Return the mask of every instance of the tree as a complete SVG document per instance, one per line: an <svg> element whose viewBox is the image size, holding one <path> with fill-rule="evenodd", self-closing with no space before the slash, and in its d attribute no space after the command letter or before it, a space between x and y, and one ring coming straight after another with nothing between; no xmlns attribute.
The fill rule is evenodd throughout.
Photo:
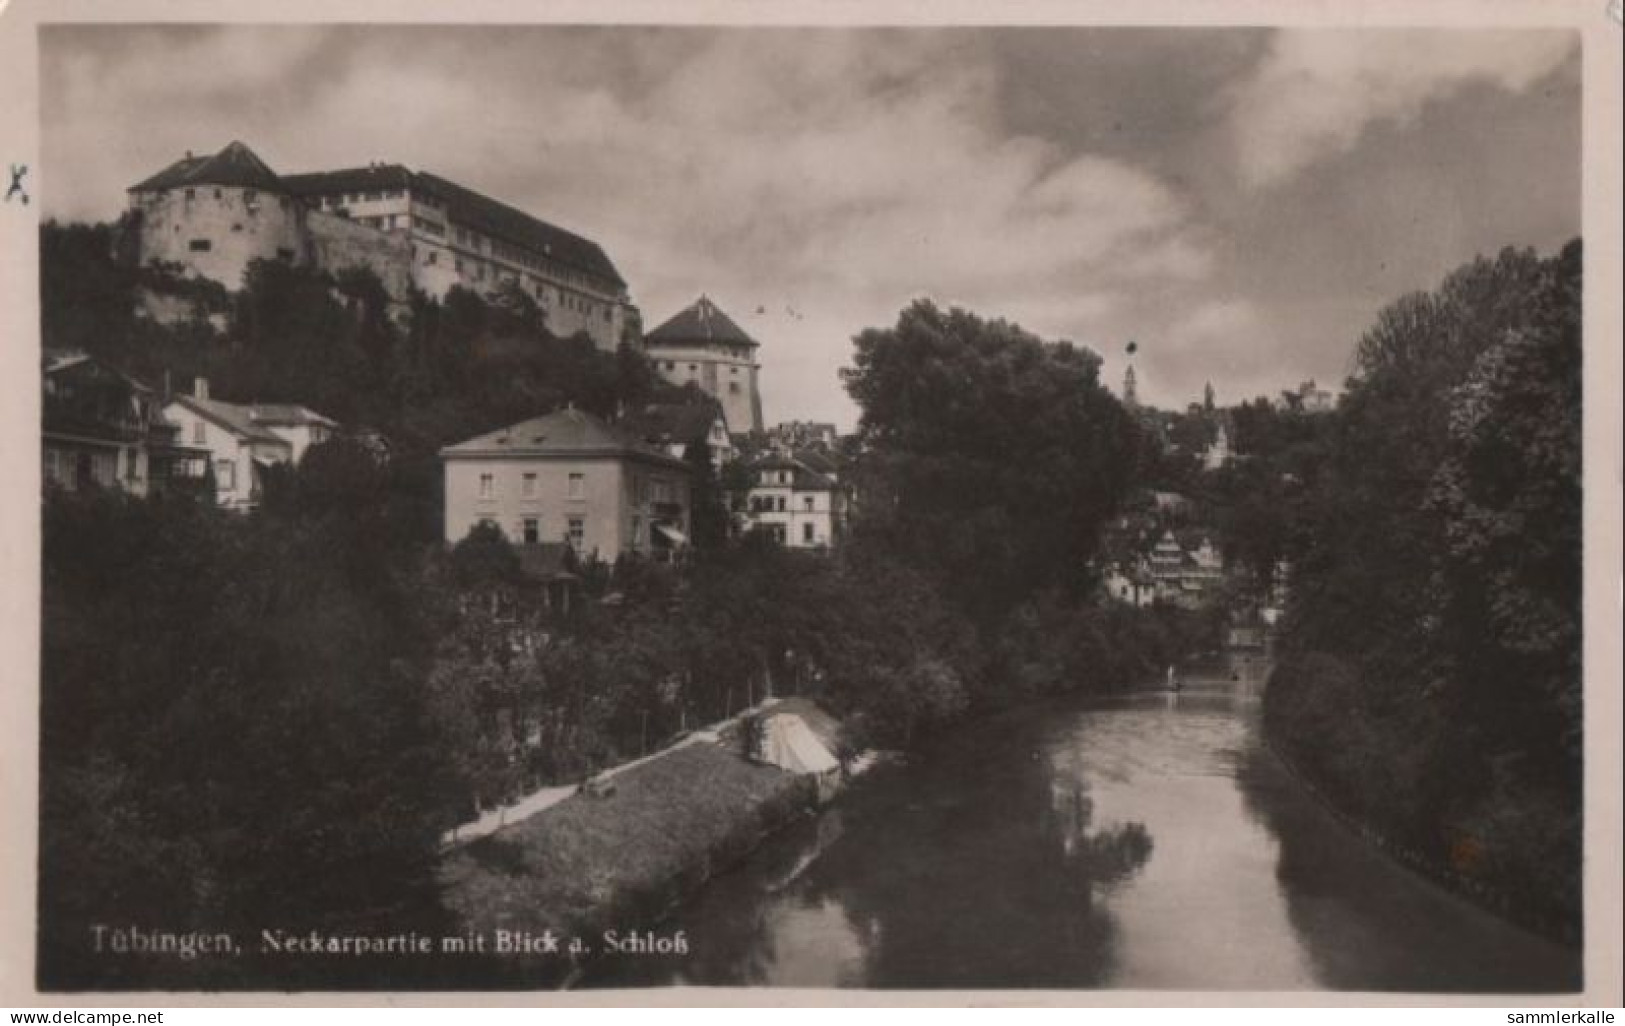
<svg viewBox="0 0 1625 1026"><path fill-rule="evenodd" d="M987 321L959 309L944 312L925 300L904 309L894 328L866 330L856 338L853 366L842 372L846 387L863 411L858 430L865 448L860 487L870 528L882 532L911 562L941 577L954 599L984 621L1004 615L1024 595L1045 586L1082 587L1082 569L1094 551L1100 527L1128 487L1136 444L1135 423L1099 383L1099 357L1068 343L1047 343L1004 321Z"/></svg>

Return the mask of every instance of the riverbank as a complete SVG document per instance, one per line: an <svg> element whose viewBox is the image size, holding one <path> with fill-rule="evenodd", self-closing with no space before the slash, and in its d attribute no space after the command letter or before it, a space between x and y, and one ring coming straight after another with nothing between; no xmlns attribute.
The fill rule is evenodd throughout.
<svg viewBox="0 0 1625 1026"><path fill-rule="evenodd" d="M501 930L511 936L552 934L565 940L560 951L500 952L541 957L499 960L500 974L523 976L525 982L566 978L573 966L599 952L606 930L624 935L656 923L709 879L744 857L769 835L816 808L815 780L743 758L737 745L698 743L676 748L617 775L602 788L584 792L448 853L440 867L441 902L460 932L492 942ZM572 952L567 939L581 941Z"/></svg>
<svg viewBox="0 0 1625 1026"><path fill-rule="evenodd" d="M1577 915L1570 915L1558 900L1527 897L1520 900L1495 872L1484 842L1464 834L1449 850L1429 851L1401 837L1401 831L1354 807L1336 793L1354 786L1349 779L1323 779L1293 745L1290 727L1294 717L1282 711L1283 702L1275 688L1267 688L1261 736L1265 744L1289 774L1339 822L1393 860L1431 882L1489 912L1558 943L1577 949L1581 942L1581 924ZM1302 673L1301 665L1287 668Z"/></svg>

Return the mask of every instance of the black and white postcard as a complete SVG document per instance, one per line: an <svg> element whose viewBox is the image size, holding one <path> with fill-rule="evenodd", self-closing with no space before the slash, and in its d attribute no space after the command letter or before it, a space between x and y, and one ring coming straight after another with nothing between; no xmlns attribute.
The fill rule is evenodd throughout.
<svg viewBox="0 0 1625 1026"><path fill-rule="evenodd" d="M192 996L409 1001L437 991L526 1004L609 992L633 999L815 1003L849 992L979 1001L1594 1003L1619 1003L1620 22L1601 0L1493 5L951 4L936 10L781 4L455 7L356 8L18 3L1 12L0 255L6 421L4 804L7 990L58 1003Z"/></svg>

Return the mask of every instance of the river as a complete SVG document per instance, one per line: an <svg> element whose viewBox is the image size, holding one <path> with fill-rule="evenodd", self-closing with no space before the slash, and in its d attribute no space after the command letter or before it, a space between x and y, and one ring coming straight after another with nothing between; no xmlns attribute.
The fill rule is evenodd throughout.
<svg viewBox="0 0 1625 1026"><path fill-rule="evenodd" d="M1334 819L1285 769L1260 738L1261 663L1242 658L1190 676L1179 694L1150 690L1115 697L1036 704L954 731L898 764L879 767L858 781L827 811L772 838L740 867L714 879L659 930L682 931L691 949L685 957L619 956L596 963L583 986L676 984L899 988L1067 988L1415 991L1532 993L1579 989L1580 954L1526 932L1442 890L1397 864Z"/></svg>

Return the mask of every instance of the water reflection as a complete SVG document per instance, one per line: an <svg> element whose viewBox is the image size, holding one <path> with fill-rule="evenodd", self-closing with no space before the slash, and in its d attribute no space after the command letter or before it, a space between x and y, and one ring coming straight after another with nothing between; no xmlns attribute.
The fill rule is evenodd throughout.
<svg viewBox="0 0 1625 1026"><path fill-rule="evenodd" d="M1336 820L1314 800L1266 749L1250 748L1238 766L1237 782L1248 810L1282 841L1276 874L1294 933L1313 962L1317 978L1327 987L1349 990L1456 991L1518 993L1573 991L1581 988L1580 954L1523 930L1439 888L1404 869Z"/></svg>
<svg viewBox="0 0 1625 1026"><path fill-rule="evenodd" d="M959 735L912 757L908 765L878 768L824 817L838 816L833 831L806 823L775 839L742 868L714 882L679 917L698 949L687 960L622 962L593 973L591 985L658 983L884 986L888 987L1085 986L1102 984L1110 972L1115 925L1099 896L1144 865L1154 851L1151 835L1140 822L1099 822L1086 778L1057 776L1041 743L1042 722L1018 715L990 730Z"/></svg>
<svg viewBox="0 0 1625 1026"><path fill-rule="evenodd" d="M739 869L711 883L667 927L686 930L694 948L687 957L628 959L595 967L586 986L666 984L809 986L1279 989L1556 990L1577 984L1578 956L1542 942L1430 886L1349 833L1287 774L1258 738L1258 708L1266 668L1252 661L1193 671L1178 694L1155 689L1114 699L1034 706L967 727L898 765L877 768L827 812L775 837Z"/></svg>

